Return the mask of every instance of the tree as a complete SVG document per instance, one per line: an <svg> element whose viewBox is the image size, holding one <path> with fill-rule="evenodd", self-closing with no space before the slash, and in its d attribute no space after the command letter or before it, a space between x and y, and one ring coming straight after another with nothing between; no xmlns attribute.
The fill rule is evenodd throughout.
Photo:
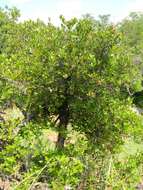
<svg viewBox="0 0 143 190"><path fill-rule="evenodd" d="M122 91L122 87L130 86L134 78L138 73L137 65L132 64L130 60L130 55L126 47L122 41L122 35L117 31L115 27L110 24L101 21L100 25L93 22L93 20L88 18L78 19L73 19L67 22L61 15L61 27L56 27L49 23L46 25L40 21L27 21L16 25L16 29L14 34L9 36L10 47L8 54L2 54L0 58L1 62L1 78L5 81L10 92L9 98L16 103L22 110L27 120L31 119L38 122L42 120L49 120L53 115L57 117L55 121L55 127L59 132L57 144L57 149L63 149L66 137L68 124L71 124L74 129L84 133L91 142L96 144L101 147L114 145L116 141L121 141L119 137L122 133L127 132L127 128L133 123L129 110L130 102Z"/></svg>
<svg viewBox="0 0 143 190"><path fill-rule="evenodd" d="M124 37L125 44L127 45L128 49L130 49L133 55L132 60L134 64L138 65L139 68L140 66L140 72L139 70L140 76L139 75L134 78L133 83L130 90L132 91L133 90L134 98L134 102L136 105L137 106L142 107L141 103L142 95L142 83L143 65L142 59L143 57L142 47L143 45L143 32L142 34L143 26L143 13L133 12L125 19L124 19L122 23L120 23L119 30L123 33ZM141 80L140 81L136 78L139 77L140 77Z"/></svg>

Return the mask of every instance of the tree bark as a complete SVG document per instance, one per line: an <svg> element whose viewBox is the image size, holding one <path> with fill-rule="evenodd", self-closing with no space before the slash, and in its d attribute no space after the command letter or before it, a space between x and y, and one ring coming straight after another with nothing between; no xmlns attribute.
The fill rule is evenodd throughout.
<svg viewBox="0 0 143 190"><path fill-rule="evenodd" d="M57 142L56 141L56 146L57 150L61 150L65 148L64 147L66 136L62 131L59 131ZM61 125L60 128L62 128ZM67 130L66 128L65 130Z"/></svg>
<svg viewBox="0 0 143 190"><path fill-rule="evenodd" d="M64 147L66 136L68 123L69 121L69 113L68 102L66 99L60 108L59 111L59 123L58 128L59 132L58 137L56 144L56 148L59 150L62 150Z"/></svg>
<svg viewBox="0 0 143 190"><path fill-rule="evenodd" d="M59 118L58 116L59 122L58 128L59 132L58 137L56 145L57 150L62 150L64 149L65 141L67 133L67 128L69 121L69 101L70 95L68 91L69 87L69 82L71 79L70 75L69 77L68 77L64 79L63 78L63 82L65 86L64 94L64 98L65 98L62 104L59 108Z"/></svg>

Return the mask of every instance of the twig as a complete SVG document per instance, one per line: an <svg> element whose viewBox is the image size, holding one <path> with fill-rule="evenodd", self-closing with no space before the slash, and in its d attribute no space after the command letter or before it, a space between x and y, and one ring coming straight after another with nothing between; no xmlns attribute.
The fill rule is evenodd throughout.
<svg viewBox="0 0 143 190"><path fill-rule="evenodd" d="M43 171L47 166L46 164L40 171L33 181L29 188L27 189L30 190L31 190L32 187L35 182Z"/></svg>

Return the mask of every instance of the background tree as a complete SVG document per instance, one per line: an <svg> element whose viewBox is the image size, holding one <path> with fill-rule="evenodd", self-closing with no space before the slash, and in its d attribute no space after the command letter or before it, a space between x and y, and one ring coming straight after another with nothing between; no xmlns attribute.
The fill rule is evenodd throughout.
<svg viewBox="0 0 143 190"><path fill-rule="evenodd" d="M143 55L142 48L143 42L142 38L143 32L142 34L143 26L143 14L141 13L136 12L132 12L128 17L121 22L119 26L119 30L123 33L124 37L124 40L128 48L132 53L133 57L132 58L133 63L139 66L140 68L140 73L140 78L142 78L143 70L143 65L142 61ZM133 81L133 85L130 90L132 91L132 95L135 92L139 92L136 94L134 94L135 101L134 101L137 106L138 104L136 100L139 99L142 99L142 81L141 79L139 83L136 81L138 81L137 77L139 77L139 76L135 77ZM142 105L139 102L140 106ZM138 97L139 95L139 98Z"/></svg>

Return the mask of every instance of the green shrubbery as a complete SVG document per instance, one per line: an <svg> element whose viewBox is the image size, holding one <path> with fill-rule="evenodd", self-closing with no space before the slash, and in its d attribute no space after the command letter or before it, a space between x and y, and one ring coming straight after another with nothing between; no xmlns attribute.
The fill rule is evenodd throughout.
<svg viewBox="0 0 143 190"><path fill-rule="evenodd" d="M73 19L67 22L61 15L61 27L56 27L50 23L46 24L39 20L33 21L17 22L19 12L15 9L10 10L0 10L0 44L0 102L1 108L5 113L8 107L16 106L22 116L14 119L11 115L3 120L0 125L0 176L3 181L8 179L12 189L19 190L31 190L39 186L45 185L54 190L62 190L67 187L73 189L82 190L134 189L137 184L142 181L142 150L132 155L126 153L122 160L120 157L121 149L128 139L132 139L136 143L142 143L143 125L143 121L142 116L133 111L133 94L138 90L142 90L142 75L140 71L142 63L136 65L133 61L136 52L131 46L131 42L127 43L127 38L122 32L128 22L119 27L107 22L107 16L102 16L98 21L86 16L80 19ZM48 138L49 131L53 132L54 139L52 143Z"/></svg>

